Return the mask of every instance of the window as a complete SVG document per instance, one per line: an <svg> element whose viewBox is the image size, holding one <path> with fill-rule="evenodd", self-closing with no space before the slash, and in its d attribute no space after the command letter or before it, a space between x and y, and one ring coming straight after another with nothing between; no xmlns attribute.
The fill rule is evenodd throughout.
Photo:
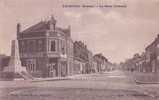
<svg viewBox="0 0 159 100"><path fill-rule="evenodd" d="M65 41L63 39L61 45L61 49L63 56L66 52L66 47L65 49L66 44L65 46Z"/></svg>
<svg viewBox="0 0 159 100"><path fill-rule="evenodd" d="M65 50L63 46L62 48L62 54L64 55L65 54Z"/></svg>
<svg viewBox="0 0 159 100"><path fill-rule="evenodd" d="M56 45L55 41L51 41L51 46L50 51L56 51L56 46L54 45Z"/></svg>
<svg viewBox="0 0 159 100"><path fill-rule="evenodd" d="M38 40L38 51L42 51L43 49L43 41L42 40Z"/></svg>
<svg viewBox="0 0 159 100"><path fill-rule="evenodd" d="M36 50L36 44L35 40L29 40L28 42L29 48L28 48L30 52L35 52Z"/></svg>

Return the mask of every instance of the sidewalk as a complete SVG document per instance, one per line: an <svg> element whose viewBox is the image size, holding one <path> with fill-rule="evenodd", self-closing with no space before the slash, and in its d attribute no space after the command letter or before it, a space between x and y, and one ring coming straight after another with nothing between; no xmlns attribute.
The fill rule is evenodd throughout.
<svg viewBox="0 0 159 100"><path fill-rule="evenodd" d="M154 98L159 97L159 84L141 84L143 85L139 85L139 86L145 94L146 94Z"/></svg>
<svg viewBox="0 0 159 100"><path fill-rule="evenodd" d="M42 81L50 81L63 80L67 80L76 79L81 78L79 79L92 75L94 75L94 73L92 74L76 74L71 76L59 77L43 78L34 78L36 79L32 80L33 82Z"/></svg>
<svg viewBox="0 0 159 100"><path fill-rule="evenodd" d="M135 71L133 72L126 71L124 72L126 76L128 76L133 79L135 83L140 84L159 84L159 73L150 73L146 72L148 73L144 72L137 72Z"/></svg>
<svg viewBox="0 0 159 100"><path fill-rule="evenodd" d="M54 77L50 78L36 78L33 80L30 81L32 82L36 82L47 81L51 81L64 80L69 80L71 78L67 77Z"/></svg>
<svg viewBox="0 0 159 100"><path fill-rule="evenodd" d="M134 80L144 93L145 94L150 96L154 98L158 97L159 95L159 74L155 73L151 73L137 72L131 72L133 80Z"/></svg>
<svg viewBox="0 0 159 100"><path fill-rule="evenodd" d="M133 77L136 83L141 84L159 84L159 74L155 73L150 73L136 72L131 73L133 74Z"/></svg>

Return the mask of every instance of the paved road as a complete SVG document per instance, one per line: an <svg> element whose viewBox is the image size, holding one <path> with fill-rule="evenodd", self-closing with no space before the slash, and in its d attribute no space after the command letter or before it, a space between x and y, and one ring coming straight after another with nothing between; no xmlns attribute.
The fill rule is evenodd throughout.
<svg viewBox="0 0 159 100"><path fill-rule="evenodd" d="M58 80L38 81L32 81L34 82L28 81L1 81L0 84L1 93L0 100L7 100L159 100L157 93L146 91L152 87L140 85L135 84L131 73L125 73L121 71L117 70L117 71L108 72L96 74L82 75L77 75L73 76L68 79L64 80Z"/></svg>

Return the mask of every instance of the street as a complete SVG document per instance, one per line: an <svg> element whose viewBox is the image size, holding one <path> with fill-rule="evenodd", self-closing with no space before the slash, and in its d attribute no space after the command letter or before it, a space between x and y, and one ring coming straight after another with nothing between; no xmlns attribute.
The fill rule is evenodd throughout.
<svg viewBox="0 0 159 100"><path fill-rule="evenodd" d="M159 96L157 92L159 86L157 84L155 85L139 85L134 82L133 77L133 73L125 73L121 71L117 70L116 71L106 72L105 73L91 74L77 75L63 79L64 80L53 80L33 81L20 80L12 81L1 81L0 84L0 99L3 100L159 100Z"/></svg>

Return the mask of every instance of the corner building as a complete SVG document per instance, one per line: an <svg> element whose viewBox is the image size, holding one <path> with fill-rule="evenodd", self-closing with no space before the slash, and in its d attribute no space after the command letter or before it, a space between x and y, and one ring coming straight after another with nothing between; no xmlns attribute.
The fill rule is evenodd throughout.
<svg viewBox="0 0 159 100"><path fill-rule="evenodd" d="M21 31L21 25L19 24L17 24L17 38L19 42L19 46L20 58L23 66L26 66L26 68L33 76L38 77L56 77L67 76L72 74L73 64L73 41L71 38L71 30L69 25L68 28L64 29L62 28L56 27L56 21L52 15L50 19L46 21L42 21L30 27L23 31Z"/></svg>

